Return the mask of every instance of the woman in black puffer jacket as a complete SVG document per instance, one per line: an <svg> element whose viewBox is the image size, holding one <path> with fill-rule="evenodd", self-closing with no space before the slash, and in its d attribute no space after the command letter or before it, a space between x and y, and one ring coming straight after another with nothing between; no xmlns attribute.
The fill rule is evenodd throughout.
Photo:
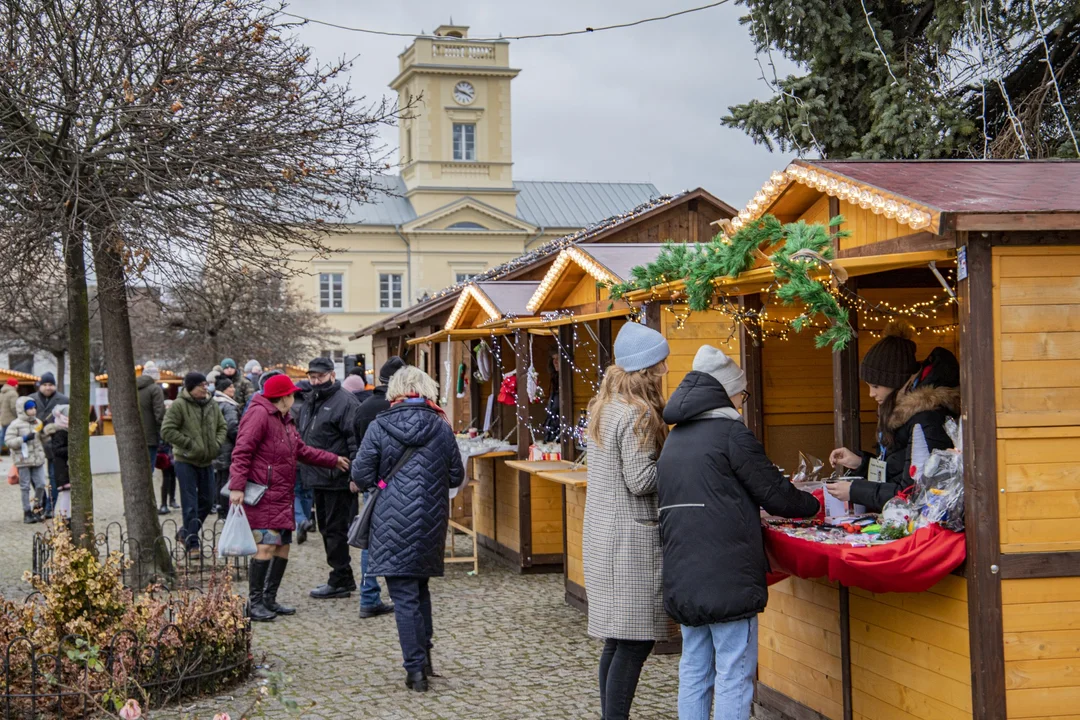
<svg viewBox="0 0 1080 720"><path fill-rule="evenodd" d="M427 679L432 673L430 654L433 630L428 578L443 576L445 539L449 515L449 489L462 485L465 471L452 428L436 402L438 388L435 381L416 367L408 366L393 374L386 391L392 407L378 415L369 427L352 467L352 479L358 491L368 490L385 481L385 486L375 500L369 539L369 573L384 577L391 595L407 677L406 686L417 691L427 691ZM392 477L388 477L409 448L416 448Z"/></svg>

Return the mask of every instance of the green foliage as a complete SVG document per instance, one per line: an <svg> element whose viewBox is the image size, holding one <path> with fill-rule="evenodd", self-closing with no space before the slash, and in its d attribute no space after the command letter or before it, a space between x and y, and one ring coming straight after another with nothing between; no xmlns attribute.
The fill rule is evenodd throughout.
<svg viewBox="0 0 1080 720"><path fill-rule="evenodd" d="M721 233L704 245L666 243L656 260L643 266L635 266L627 283L608 285L611 298L617 299L632 291L650 288L680 279L684 280L688 306L691 311L704 311L711 308L716 291L715 280L724 277L734 278L753 268L756 254L775 248L770 258L778 284L776 296L788 305L800 302L806 305L806 312L791 322L796 331L804 330L814 315L821 315L829 321L829 326L815 338L818 348L832 345L835 350L843 349L853 336L846 309L841 307L822 282L811 277L809 272L822 261L833 259L832 238L848 236L846 231L829 233L843 222L843 216L835 216L827 226L801 221L784 225L772 215L766 215L744 227L729 238Z"/></svg>
<svg viewBox="0 0 1080 720"><path fill-rule="evenodd" d="M755 142L787 152L804 152L834 158L888 158L983 157L984 145L990 157L1023 157L1024 146L1031 157L1077 155L1047 74L1046 53L1031 10L1036 4L1066 108L1076 127L1080 97L1080 64L1074 61L1074 49L1080 42L1080 3L1070 0L984 0L975 3L959 0L738 0L749 12L741 20L749 29L775 96L734 106L723 122L748 134ZM801 73L778 77L769 62L769 55L781 56L799 66ZM1013 112L1024 141L1022 145L1014 129Z"/></svg>

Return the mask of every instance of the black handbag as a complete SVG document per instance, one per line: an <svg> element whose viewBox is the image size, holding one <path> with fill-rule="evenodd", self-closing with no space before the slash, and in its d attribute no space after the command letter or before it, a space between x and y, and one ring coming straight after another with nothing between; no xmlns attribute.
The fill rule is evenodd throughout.
<svg viewBox="0 0 1080 720"><path fill-rule="evenodd" d="M417 446L409 446L385 478L381 479L368 493L369 497L362 510L352 521L349 528L347 542L352 547L364 550L368 548L372 516L375 503L381 491L405 464L417 450Z"/></svg>

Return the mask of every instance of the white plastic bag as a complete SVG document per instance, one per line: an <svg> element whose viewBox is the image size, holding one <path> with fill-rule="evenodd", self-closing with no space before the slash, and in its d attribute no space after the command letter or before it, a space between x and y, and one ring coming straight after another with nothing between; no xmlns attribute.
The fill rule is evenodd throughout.
<svg viewBox="0 0 1080 720"><path fill-rule="evenodd" d="M218 556L222 558L227 557L238 557L255 555L258 551L242 504L230 504L228 515L218 540Z"/></svg>

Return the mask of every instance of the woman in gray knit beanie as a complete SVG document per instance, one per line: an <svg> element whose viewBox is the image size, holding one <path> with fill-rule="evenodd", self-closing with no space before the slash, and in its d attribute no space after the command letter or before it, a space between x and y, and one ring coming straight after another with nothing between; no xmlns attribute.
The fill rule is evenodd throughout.
<svg viewBox="0 0 1080 720"><path fill-rule="evenodd" d="M668 343L660 333L634 322L627 322L620 330L614 344L615 363L608 367L597 395L589 404L588 455L588 491L584 516L583 563L588 605L588 633L605 641L599 664L599 683L602 718L628 718L642 666L656 642L673 638L677 629L664 611L662 596L661 551L658 521L656 460L668 431L663 419L662 379L667 370Z"/></svg>

